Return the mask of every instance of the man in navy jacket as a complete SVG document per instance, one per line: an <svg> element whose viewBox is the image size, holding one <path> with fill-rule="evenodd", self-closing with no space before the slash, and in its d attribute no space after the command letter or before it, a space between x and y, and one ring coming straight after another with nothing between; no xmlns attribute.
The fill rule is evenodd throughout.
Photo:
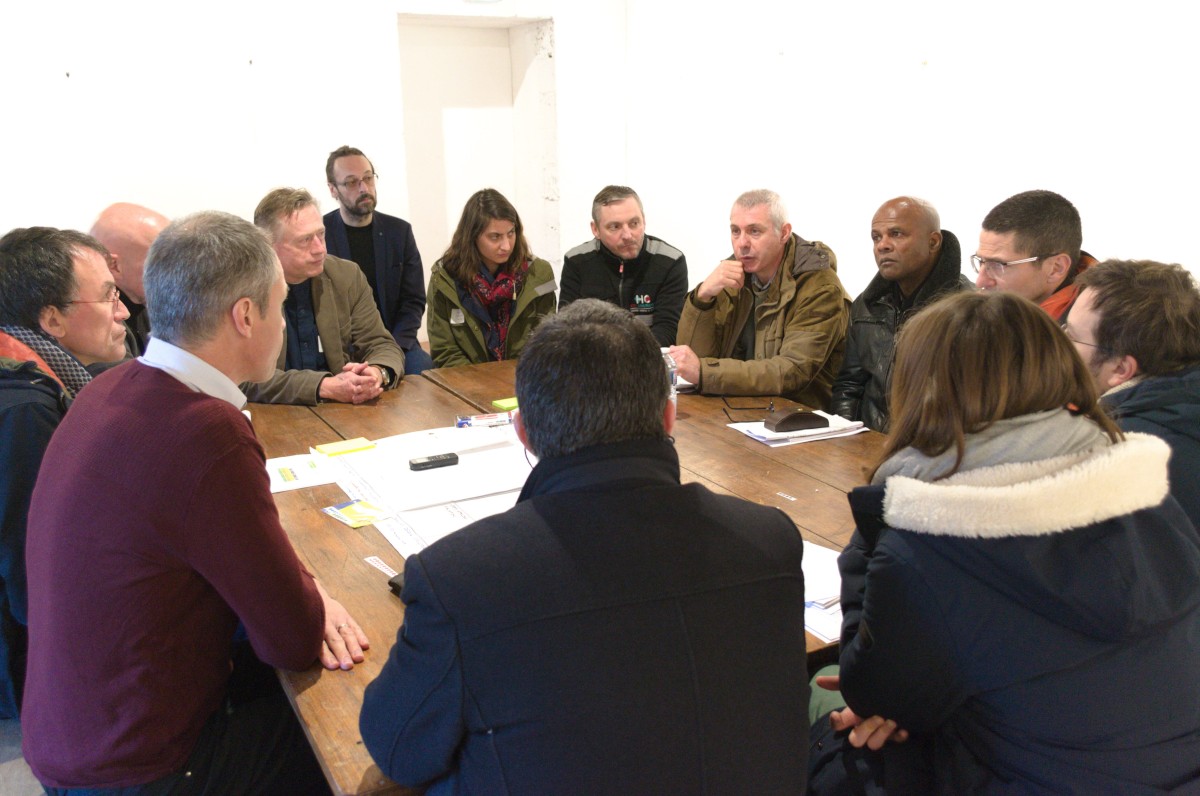
<svg viewBox="0 0 1200 796"><path fill-rule="evenodd" d="M775 509L712 493L698 483L680 484L679 463L670 435L675 416L657 340L630 312L597 299L582 299L538 326L517 363L516 392L521 406L516 435L538 460L515 507L453 533L406 560L405 621L381 674L367 689L360 723L364 742L383 772L402 784L428 786L427 793L804 793L806 779L807 703L801 539L792 521Z"/></svg>
<svg viewBox="0 0 1200 796"><path fill-rule="evenodd" d="M340 206L324 216L328 253L352 261L361 268L370 286L384 323L404 353L406 374L415 374L433 366L431 358L418 343L417 334L425 310L426 287L422 263L410 223L400 218L376 212L376 175L373 165L359 149L343 145L329 154L326 166L326 176L331 195Z"/></svg>
<svg viewBox="0 0 1200 796"><path fill-rule="evenodd" d="M1184 266L1147 261L1108 260L1089 269L1077 280L1081 291L1063 326L1092 374L1105 406L1124 431L1145 432L1165 439L1171 447L1170 489L1193 523L1200 527L1200 287Z"/></svg>

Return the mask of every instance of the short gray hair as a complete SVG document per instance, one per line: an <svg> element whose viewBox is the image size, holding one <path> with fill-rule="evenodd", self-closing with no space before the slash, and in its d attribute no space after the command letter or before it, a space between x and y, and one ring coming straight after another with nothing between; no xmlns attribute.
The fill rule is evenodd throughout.
<svg viewBox="0 0 1200 796"><path fill-rule="evenodd" d="M580 299L539 325L522 351L516 370L516 393L530 448L541 458L563 456L588 447L634 439L666 439L662 415L670 392L660 347L647 326L634 318L628 311L597 299Z"/></svg>
<svg viewBox="0 0 1200 796"><path fill-rule="evenodd" d="M754 189L741 194L735 201L735 206L749 209L761 205L767 205L770 219L776 232L781 232L784 225L788 223L788 211L781 198L776 192L766 189Z"/></svg>
<svg viewBox="0 0 1200 796"><path fill-rule="evenodd" d="M212 338L219 328L223 318L235 302L244 297L250 298L260 309L260 318L267 315L270 290L280 275L278 261L264 232L241 218L220 211L204 211L187 216L172 223L156 238L147 255L144 274L147 302L153 336L173 344L200 343Z"/></svg>

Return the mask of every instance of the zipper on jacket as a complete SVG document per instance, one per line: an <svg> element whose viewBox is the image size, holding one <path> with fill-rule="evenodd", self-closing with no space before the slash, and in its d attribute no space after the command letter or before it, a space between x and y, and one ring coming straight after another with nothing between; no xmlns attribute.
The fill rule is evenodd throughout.
<svg viewBox="0 0 1200 796"><path fill-rule="evenodd" d="M619 283L618 288L619 306L625 309L629 309L627 303L625 302L623 290L624 274L624 268L625 264L623 260L619 264Z"/></svg>

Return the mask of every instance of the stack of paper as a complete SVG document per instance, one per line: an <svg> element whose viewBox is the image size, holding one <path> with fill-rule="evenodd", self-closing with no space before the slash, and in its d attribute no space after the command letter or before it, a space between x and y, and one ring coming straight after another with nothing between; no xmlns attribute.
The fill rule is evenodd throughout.
<svg viewBox="0 0 1200 796"><path fill-rule="evenodd" d="M816 410L815 413L829 420L829 427L780 433L768 431L763 421L731 423L728 426L754 439L774 447L854 435L868 430L861 421L849 421L839 416Z"/></svg>
<svg viewBox="0 0 1200 796"><path fill-rule="evenodd" d="M837 642L841 637L842 613L840 604L841 580L837 564L838 551L805 541L802 565L805 578L805 626L810 633L826 642Z"/></svg>

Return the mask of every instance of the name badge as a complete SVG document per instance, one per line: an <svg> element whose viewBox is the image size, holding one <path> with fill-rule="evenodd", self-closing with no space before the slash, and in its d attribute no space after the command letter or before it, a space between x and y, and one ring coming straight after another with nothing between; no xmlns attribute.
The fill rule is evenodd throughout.
<svg viewBox="0 0 1200 796"><path fill-rule="evenodd" d="M463 311L458 308L452 308L450 315L450 324L455 325L463 325L465 322L465 317Z"/></svg>

